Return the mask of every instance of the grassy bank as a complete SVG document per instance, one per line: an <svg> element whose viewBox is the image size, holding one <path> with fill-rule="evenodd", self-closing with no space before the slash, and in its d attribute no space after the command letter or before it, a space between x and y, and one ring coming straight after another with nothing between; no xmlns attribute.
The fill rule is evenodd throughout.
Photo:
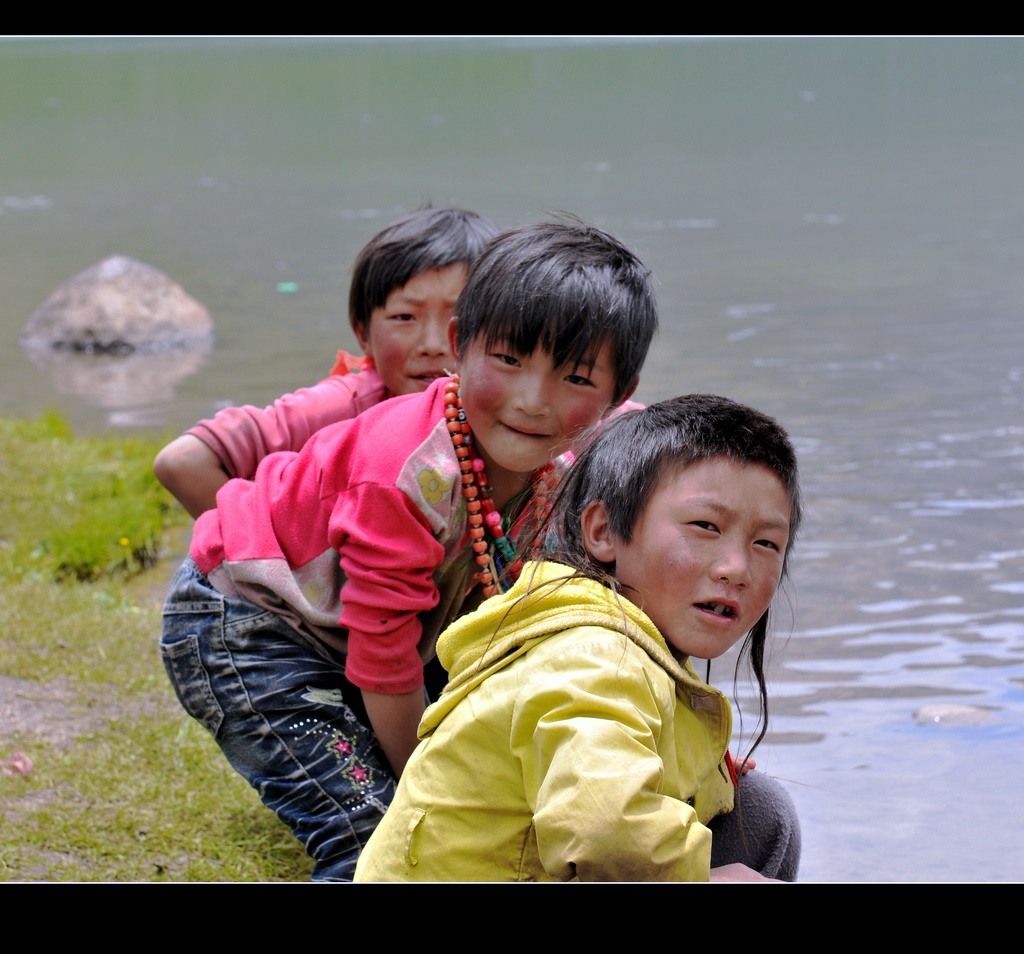
<svg viewBox="0 0 1024 954"><path fill-rule="evenodd" d="M212 740L182 712L173 695L156 652L162 594L183 550L191 521L151 476L151 462L159 443L139 438L75 438L59 418L0 422L0 752L0 881L209 881L306 880L312 866L290 834L261 804L253 791L229 769Z"/></svg>

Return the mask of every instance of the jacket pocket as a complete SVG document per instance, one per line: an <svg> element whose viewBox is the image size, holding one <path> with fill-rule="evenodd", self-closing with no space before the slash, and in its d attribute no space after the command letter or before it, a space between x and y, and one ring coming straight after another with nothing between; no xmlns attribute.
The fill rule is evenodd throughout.
<svg viewBox="0 0 1024 954"><path fill-rule="evenodd" d="M404 861L407 866L414 867L418 865L418 859L415 854L413 848L413 843L417 830L426 817L426 812L419 809L413 809L406 831L404 854Z"/></svg>

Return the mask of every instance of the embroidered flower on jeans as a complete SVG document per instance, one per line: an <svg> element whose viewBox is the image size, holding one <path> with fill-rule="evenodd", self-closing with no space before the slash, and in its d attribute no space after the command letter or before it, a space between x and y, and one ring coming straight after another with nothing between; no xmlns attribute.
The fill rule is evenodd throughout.
<svg viewBox="0 0 1024 954"><path fill-rule="evenodd" d="M356 741L348 737L339 731L335 731L327 745L328 749L333 753L339 764L343 766L342 775L347 778L355 789L360 789L372 785L374 778L373 769L359 758L357 752Z"/></svg>

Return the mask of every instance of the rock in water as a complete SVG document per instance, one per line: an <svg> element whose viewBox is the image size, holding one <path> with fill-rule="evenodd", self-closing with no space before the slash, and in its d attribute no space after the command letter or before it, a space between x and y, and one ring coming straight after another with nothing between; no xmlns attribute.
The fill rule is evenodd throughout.
<svg viewBox="0 0 1024 954"><path fill-rule="evenodd" d="M19 340L25 348L42 347L84 353L119 354L185 349L210 343L214 334L213 321L207 310L161 270L123 255L115 255L77 274L60 285L30 317Z"/></svg>
<svg viewBox="0 0 1024 954"><path fill-rule="evenodd" d="M160 270L119 254L94 265L60 285L29 319L19 341L31 362L49 374L56 390L108 410L112 425L138 426L159 423L162 405L171 400L178 383L202 367L212 350L214 341L213 322L207 310Z"/></svg>
<svg viewBox="0 0 1024 954"><path fill-rule="evenodd" d="M946 703L927 705L918 710L914 714L914 719L920 724L941 724L959 726L976 726L984 724L991 720L991 712L981 707Z"/></svg>

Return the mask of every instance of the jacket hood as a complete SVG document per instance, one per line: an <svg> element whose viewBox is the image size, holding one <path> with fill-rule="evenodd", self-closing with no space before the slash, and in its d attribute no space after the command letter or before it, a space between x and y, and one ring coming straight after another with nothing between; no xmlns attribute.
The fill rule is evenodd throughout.
<svg viewBox="0 0 1024 954"><path fill-rule="evenodd" d="M421 738L433 731L456 703L488 676L511 663L538 641L579 626L597 626L618 631L638 645L675 679L678 695L690 699L695 694L717 694L695 674L689 662L681 666L650 618L626 598L617 596L600 583L575 575L573 568L551 561L527 563L515 585L503 594L488 599L476 611L457 620L438 638L437 656L449 675L449 682L439 700L426 711L418 731Z"/></svg>

